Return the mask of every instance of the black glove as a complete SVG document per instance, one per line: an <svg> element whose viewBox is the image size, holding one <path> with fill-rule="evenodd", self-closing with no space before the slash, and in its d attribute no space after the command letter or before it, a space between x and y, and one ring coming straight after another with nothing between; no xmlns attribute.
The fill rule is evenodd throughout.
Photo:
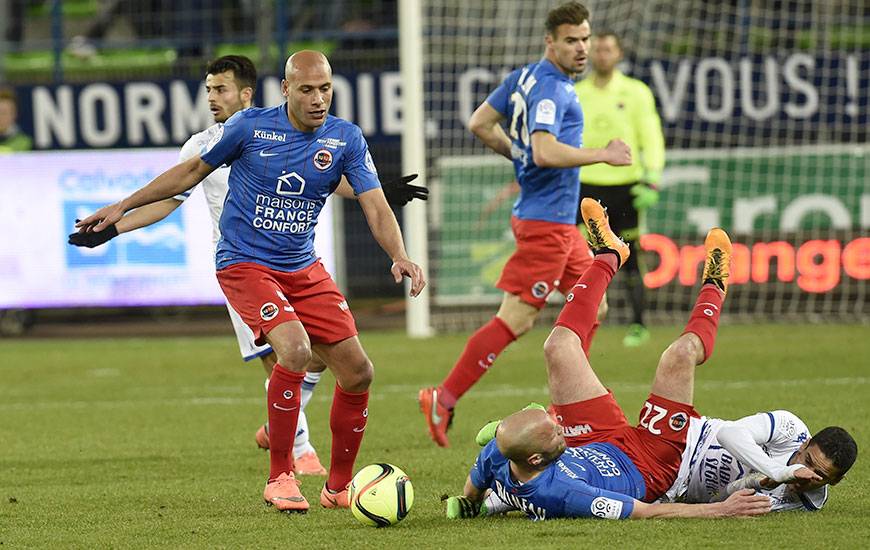
<svg viewBox="0 0 870 550"><path fill-rule="evenodd" d="M409 183L417 178L419 174L410 174L391 181L382 182L382 188L387 200L391 205L398 206L404 206L413 199L427 200L429 191L428 187L409 185Z"/></svg>
<svg viewBox="0 0 870 550"><path fill-rule="evenodd" d="M73 233L68 236L68 244L81 247L94 248L107 242L119 234L114 224L109 226L105 229L99 232L77 232Z"/></svg>

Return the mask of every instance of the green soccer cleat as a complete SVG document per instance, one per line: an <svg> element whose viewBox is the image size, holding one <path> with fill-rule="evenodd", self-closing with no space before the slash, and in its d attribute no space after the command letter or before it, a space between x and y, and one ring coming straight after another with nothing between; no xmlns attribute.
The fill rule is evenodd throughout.
<svg viewBox="0 0 870 550"><path fill-rule="evenodd" d="M446 515L448 519L470 519L478 517L484 517L487 515L486 502L476 503L464 496L453 496L446 499L447 506Z"/></svg>
<svg viewBox="0 0 870 550"><path fill-rule="evenodd" d="M486 446L491 440L495 438L497 428L501 421L501 419L489 422L481 428L476 436L475 440L478 445L482 447ZM538 403L532 402L521 410L536 409L546 411L546 407Z"/></svg>
<svg viewBox="0 0 870 550"><path fill-rule="evenodd" d="M480 429L476 436L475 440L478 445L482 447L486 446L491 440L495 438L497 428L501 421L502 420L495 420L489 422Z"/></svg>
<svg viewBox="0 0 870 550"><path fill-rule="evenodd" d="M630 325L629 329L623 340L623 345L626 347L638 347L646 343L650 338L650 332L647 328L640 324L634 324Z"/></svg>

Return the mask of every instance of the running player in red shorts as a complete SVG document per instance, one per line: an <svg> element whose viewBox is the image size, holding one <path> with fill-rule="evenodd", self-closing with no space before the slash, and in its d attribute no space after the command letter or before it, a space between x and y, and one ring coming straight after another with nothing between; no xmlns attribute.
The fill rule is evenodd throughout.
<svg viewBox="0 0 870 550"><path fill-rule="evenodd" d="M604 387L589 364L581 345L594 324L598 305L613 276L629 255L629 247L613 233L602 205L590 198L583 199L581 209L595 256L593 264L577 281L544 347L554 419L541 410L528 409L510 416L495 426L494 437L481 452L466 483L463 497L453 497L448 503L449 517L468 517L478 515L487 490L492 490L502 501L536 519L560 517L597 517L615 519L647 517L694 517L724 515L754 515L770 511L770 500L747 491L737 492L727 502L699 505L667 504L648 506L665 493L676 479L686 442L690 418L699 416L692 405L695 367L708 359L713 350L718 321L727 286L731 244L725 232L717 228L708 232L702 287L683 334L661 355L650 395L641 409L637 425L630 425L608 389Z"/></svg>
<svg viewBox="0 0 870 550"><path fill-rule="evenodd" d="M505 266L496 286L505 292L497 315L470 337L455 365L439 386L421 389L418 398L432 439L441 447L449 446L447 433L456 403L493 364L499 354L512 342L531 329L549 294L555 290L566 293L591 262L589 249L575 227L576 217L573 205L579 202L579 167L602 162L618 166L631 164L631 151L621 140L614 139L603 149L583 148L582 143L583 113L573 87L573 76L585 68L591 32L588 9L576 2L569 2L550 11L546 23L546 49L543 59L511 72L470 117L469 128L489 148L513 162L521 193L513 208L511 224L518 248ZM591 338L587 337L583 343L587 351ZM507 133L500 125L508 122Z"/></svg>

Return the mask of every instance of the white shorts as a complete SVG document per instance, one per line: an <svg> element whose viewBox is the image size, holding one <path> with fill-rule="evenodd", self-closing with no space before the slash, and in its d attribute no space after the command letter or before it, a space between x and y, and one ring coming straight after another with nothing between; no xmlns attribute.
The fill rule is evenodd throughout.
<svg viewBox="0 0 870 550"><path fill-rule="evenodd" d="M248 361L266 355L272 351L271 345L266 344L258 347L254 342L254 336L252 331L244 322L236 311L227 302L227 307L232 324L238 341L240 352L244 361Z"/></svg>

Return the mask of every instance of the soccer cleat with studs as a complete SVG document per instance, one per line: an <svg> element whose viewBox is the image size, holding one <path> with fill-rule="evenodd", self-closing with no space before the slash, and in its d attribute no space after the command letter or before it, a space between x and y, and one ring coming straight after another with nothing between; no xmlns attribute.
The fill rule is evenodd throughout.
<svg viewBox="0 0 870 550"><path fill-rule="evenodd" d="M478 503L472 501L464 496L456 496L446 497L441 498L446 502L446 515L448 519L469 519L484 516L486 515L486 507L484 502Z"/></svg>
<svg viewBox="0 0 870 550"><path fill-rule="evenodd" d="M594 253L599 254L605 252L609 252L616 255L620 266L624 265L630 254L630 247L609 227L609 220L605 207L596 200L588 197L581 201L581 212L588 234L588 241Z"/></svg>
<svg viewBox="0 0 870 550"><path fill-rule="evenodd" d="M336 493L328 489L327 485L324 483L320 496L320 502L323 507L329 509L346 508L350 508L349 491L347 485L343 490Z"/></svg>
<svg viewBox="0 0 870 550"><path fill-rule="evenodd" d="M727 280L730 275L730 263L732 252L732 245L726 232L720 228L713 228L708 233L704 243L706 254L702 278L702 284L712 284L716 286L724 292L727 292Z"/></svg>
<svg viewBox="0 0 870 550"><path fill-rule="evenodd" d="M278 510L284 512L289 512L304 513L308 511L309 505L307 501L301 493L299 489L299 482L295 478L294 473L282 473L274 480L267 483L264 492L263 497L266 504L274 507Z"/></svg>
<svg viewBox="0 0 870 550"><path fill-rule="evenodd" d="M434 442L441 447L449 447L449 440L447 436L447 431L451 426L453 418L453 411L441 405L438 401L438 388L429 387L420 390L418 394L418 399L421 411L425 417L430 436Z"/></svg>

